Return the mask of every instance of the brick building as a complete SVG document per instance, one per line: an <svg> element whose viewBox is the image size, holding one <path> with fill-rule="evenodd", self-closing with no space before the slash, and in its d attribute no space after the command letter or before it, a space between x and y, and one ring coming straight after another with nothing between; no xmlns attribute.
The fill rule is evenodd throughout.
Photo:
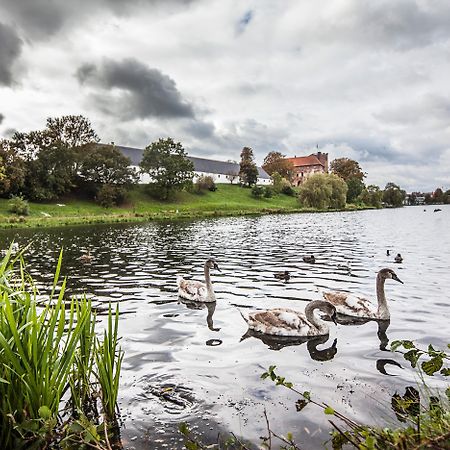
<svg viewBox="0 0 450 450"><path fill-rule="evenodd" d="M294 177L292 182L294 186L298 186L304 182L311 175L315 173L328 173L328 153L317 152L317 153L306 156L287 158L285 158L289 161L293 163L294 169Z"/></svg>

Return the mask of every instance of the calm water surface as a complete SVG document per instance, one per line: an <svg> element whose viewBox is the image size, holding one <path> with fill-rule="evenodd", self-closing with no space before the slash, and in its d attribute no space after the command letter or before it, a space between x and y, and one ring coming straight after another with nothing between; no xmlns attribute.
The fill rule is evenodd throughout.
<svg viewBox="0 0 450 450"><path fill-rule="evenodd" d="M329 423L323 413L312 405L297 414L294 394L260 379L261 373L271 364L300 390L310 390L317 400L325 401L354 418L378 425L395 424L395 415L390 409L391 395L414 383L417 376L400 355L389 352L388 340L412 339L421 344L445 345L449 342L450 294L450 207L444 205L441 212L433 213L433 207L410 207L401 209L342 213L283 215L252 218L229 218L189 222L73 227L55 229L0 231L0 245L3 249L13 238L21 245L32 242L27 257L30 271L43 283L50 282L60 248L64 247L64 274L68 275L72 292L91 293L100 309L110 301L121 303L120 332L125 355L120 395L123 445L131 449L183 448L176 427L185 420L207 440L216 438L217 430L233 432L256 443L266 432L263 411L267 409L272 428L281 433L291 431L306 448L319 448L328 438ZM382 267L392 267L405 284L386 281L386 289L392 320L387 329L373 322L357 325L332 326L329 338L293 346L245 335L248 329L238 310L289 307L303 310L309 300L320 299L322 290L343 290L375 297L375 275ZM223 271L212 274L218 305L207 308L183 303L177 297L176 274L202 280L204 260L214 256ZM273 272L290 270L292 277L287 283L274 279ZM91 264L82 264L77 258L89 248L95 259ZM388 248L404 257L403 264L396 264L385 254ZM302 262L302 256L312 253L316 256L317 264L311 265ZM430 382L441 388L444 382L435 377ZM173 388L164 399L160 394L167 388Z"/></svg>

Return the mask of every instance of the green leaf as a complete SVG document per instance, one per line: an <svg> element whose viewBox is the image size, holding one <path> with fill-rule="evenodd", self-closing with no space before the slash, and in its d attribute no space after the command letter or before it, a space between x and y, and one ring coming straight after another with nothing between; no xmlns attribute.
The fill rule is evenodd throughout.
<svg viewBox="0 0 450 450"><path fill-rule="evenodd" d="M442 358L440 356L436 356L428 361L424 361L421 366L424 371L426 374L431 376L442 368L443 362Z"/></svg>
<svg viewBox="0 0 450 450"><path fill-rule="evenodd" d="M443 376L450 376L450 368L442 368L440 372Z"/></svg>
<svg viewBox="0 0 450 450"><path fill-rule="evenodd" d="M308 391L304 391L303 394L302 394L305 399L310 400L310 392Z"/></svg>
<svg viewBox="0 0 450 450"><path fill-rule="evenodd" d="M51 410L46 406L44 405L38 409L39 418L40 417L45 420L51 418L52 414Z"/></svg>
<svg viewBox="0 0 450 450"><path fill-rule="evenodd" d="M335 410L332 407L328 406L324 409L324 413L328 415L333 415L335 414Z"/></svg>
<svg viewBox="0 0 450 450"><path fill-rule="evenodd" d="M449 401L450 401L450 387L448 387L445 392Z"/></svg>
<svg viewBox="0 0 450 450"><path fill-rule="evenodd" d="M411 367L415 368L420 355L419 351L417 349L413 349L404 354L404 358L410 362L411 363Z"/></svg>
<svg viewBox="0 0 450 450"><path fill-rule="evenodd" d="M179 430L184 436L188 435L190 431L188 425L184 422L183 422L179 424Z"/></svg>
<svg viewBox="0 0 450 450"><path fill-rule="evenodd" d="M286 438L288 441L292 442L293 438L293 434L290 432L288 432Z"/></svg>

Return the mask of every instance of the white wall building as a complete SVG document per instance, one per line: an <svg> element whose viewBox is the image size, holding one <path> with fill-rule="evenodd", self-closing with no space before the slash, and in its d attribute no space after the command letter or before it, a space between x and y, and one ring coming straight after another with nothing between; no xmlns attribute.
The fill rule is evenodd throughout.
<svg viewBox="0 0 450 450"><path fill-rule="evenodd" d="M237 184L239 180L238 176L240 167L238 163L235 163L188 156L187 158L194 164L194 181L201 176L211 176L214 180L216 184L222 184L231 183L231 180ZM121 146L116 146L126 157L130 158L132 166L138 169L143 156L143 149ZM257 184L262 185L269 185L272 181L269 175L260 167L258 167L258 177ZM147 174L140 174L140 178L139 183L144 184L150 183L152 178Z"/></svg>

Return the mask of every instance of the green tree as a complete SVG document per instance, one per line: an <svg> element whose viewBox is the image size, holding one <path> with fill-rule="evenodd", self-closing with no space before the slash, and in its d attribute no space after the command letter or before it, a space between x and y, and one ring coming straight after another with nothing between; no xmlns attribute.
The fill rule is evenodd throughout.
<svg viewBox="0 0 450 450"><path fill-rule="evenodd" d="M10 147L7 141L0 141L0 158L3 164L3 177L0 177L0 196L8 197L12 195L17 195L22 191L24 184L26 173L25 161L20 157L16 150Z"/></svg>
<svg viewBox="0 0 450 450"><path fill-rule="evenodd" d="M294 167L292 163L286 159L285 160L286 156L279 152L272 151L265 157L264 162L262 167L268 174L272 176L275 172L288 180L292 180L294 173Z"/></svg>
<svg viewBox="0 0 450 450"><path fill-rule="evenodd" d="M446 190L448 191L445 191L444 196L444 200L443 198L444 204L450 204L450 190Z"/></svg>
<svg viewBox="0 0 450 450"><path fill-rule="evenodd" d="M346 182L351 179L356 179L363 182L365 175L357 161L347 158L337 158L331 162L330 167L330 171L335 174L342 178Z"/></svg>
<svg viewBox="0 0 450 450"><path fill-rule="evenodd" d="M84 182L91 183L98 186L103 184L120 185L127 185L136 183L138 177L136 171L130 166L131 160L122 154L122 152L113 145L91 144L87 144L79 148L80 155L78 165L78 175Z"/></svg>
<svg viewBox="0 0 450 450"><path fill-rule="evenodd" d="M359 196L362 192L365 186L363 182L360 180L356 178L353 177L349 179L346 182L348 188L347 195L347 202L349 203L353 203Z"/></svg>
<svg viewBox="0 0 450 450"><path fill-rule="evenodd" d="M378 208L382 208L382 201L383 193L378 186L374 185L369 185L362 191L358 199L366 205L371 206Z"/></svg>
<svg viewBox="0 0 450 450"><path fill-rule="evenodd" d="M383 193L383 201L386 205L394 207L399 207L403 205L403 202L406 197L406 192L397 185L391 182L386 184L385 189Z"/></svg>
<svg viewBox="0 0 450 450"><path fill-rule="evenodd" d="M321 173L310 176L300 187L299 192L299 200L302 205L308 207L312 207L320 209L337 209L344 208L346 203L347 185L341 178L334 174L319 174Z"/></svg>
<svg viewBox="0 0 450 450"><path fill-rule="evenodd" d="M142 172L149 174L153 181L153 191L156 196L164 200L168 199L174 191L181 190L186 186L192 183L194 166L192 162L187 158L187 154L180 143L175 143L170 137L166 139L160 139L146 147L140 166Z"/></svg>
<svg viewBox="0 0 450 450"><path fill-rule="evenodd" d="M258 170L256 164L254 160L253 150L249 147L244 147L241 152L241 156L240 167L239 175L240 183L249 187L256 184L258 177Z"/></svg>
<svg viewBox="0 0 450 450"><path fill-rule="evenodd" d="M441 188L437 188L434 192L432 198L433 196L433 203L443 203L444 201L444 193L442 189Z"/></svg>
<svg viewBox="0 0 450 450"><path fill-rule="evenodd" d="M89 119L81 115L68 115L57 118L47 118L46 128L52 140L60 142L69 148L73 148L92 143L98 143L100 140L93 128Z"/></svg>

